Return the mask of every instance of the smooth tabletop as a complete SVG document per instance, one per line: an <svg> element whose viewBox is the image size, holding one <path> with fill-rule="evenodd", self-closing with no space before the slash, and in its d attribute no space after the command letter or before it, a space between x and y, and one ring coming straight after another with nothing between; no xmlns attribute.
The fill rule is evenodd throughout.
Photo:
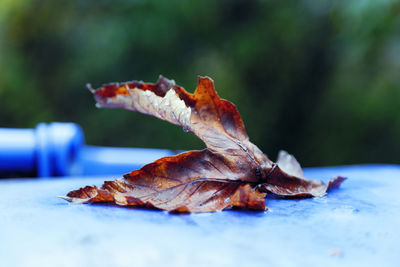
<svg viewBox="0 0 400 267"><path fill-rule="evenodd" d="M80 177L37 179L10 179L0 180L0 266L284 266L399 266L400 241L400 165L366 165L305 169L306 177L327 181L332 177L339 175L349 177L340 188L321 198L305 199L265 199L269 210L264 212L235 211L231 210L213 213L181 215L172 215L162 211L127 208L110 205L71 204L55 196L64 195L69 191L87 185L101 185L103 180L110 180L119 177Z"/></svg>

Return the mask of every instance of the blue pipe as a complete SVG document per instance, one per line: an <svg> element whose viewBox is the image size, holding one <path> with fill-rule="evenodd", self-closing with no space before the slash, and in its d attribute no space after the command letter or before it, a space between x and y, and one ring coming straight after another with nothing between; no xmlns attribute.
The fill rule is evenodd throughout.
<svg viewBox="0 0 400 267"><path fill-rule="evenodd" d="M160 149L126 148L102 147L85 145L83 132L80 126L74 123L64 123L55 122L47 124L45 123L40 123L33 129L18 129L0 128L0 177L6 177L14 176L18 173L30 173L30 176L46 177L80 175L97 175L112 174L119 175L129 172L155 160L159 158L176 154L176 151Z"/></svg>

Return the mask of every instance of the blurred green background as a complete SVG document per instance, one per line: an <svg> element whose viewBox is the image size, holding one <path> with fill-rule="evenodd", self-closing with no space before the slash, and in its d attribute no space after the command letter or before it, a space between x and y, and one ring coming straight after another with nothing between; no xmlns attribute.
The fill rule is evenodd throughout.
<svg viewBox="0 0 400 267"><path fill-rule="evenodd" d="M91 95L85 88L86 82L98 87L105 83L116 81L139 80L155 82L160 74L174 80L190 92L194 92L198 74L213 77L220 96L235 103L241 113L251 140L273 159L280 148L291 152L306 166L364 163L399 163L400 145L400 1L323 1L302 0L298 1L204 1L48 0L1 0L0 5L0 127L34 127L38 122L67 121L79 123L84 130L87 144L98 145L182 149L200 149L205 146L192 134L183 132L181 128L148 116L123 110L96 109Z"/></svg>

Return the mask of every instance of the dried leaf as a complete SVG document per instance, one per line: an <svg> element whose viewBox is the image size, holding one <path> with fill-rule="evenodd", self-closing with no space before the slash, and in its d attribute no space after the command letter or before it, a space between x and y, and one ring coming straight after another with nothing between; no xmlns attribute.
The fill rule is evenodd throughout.
<svg viewBox="0 0 400 267"><path fill-rule="evenodd" d="M69 193L66 199L73 202L86 203L103 201L104 202L114 202L120 205L133 205L151 207L172 211L187 212L201 212L221 210L229 206L233 206L254 209L265 209L264 198L265 194L252 189L249 183L226 179L227 175L234 177L234 174L221 157L212 153L209 149L199 151L192 151L169 157L162 158L137 170L125 175L122 179L106 183L99 189L95 187L87 187Z"/></svg>
<svg viewBox="0 0 400 267"><path fill-rule="evenodd" d="M198 85L193 95L187 92L173 81L161 76L156 84L133 81L120 84L116 83L105 85L97 90L88 87L94 95L99 107L123 108L154 116L180 126L198 136L207 146L205 150L187 152L175 156L162 158L128 174L122 178L114 181L106 181L101 188L87 186L78 190L69 192L64 199L77 203L112 202L122 205L149 207L166 210L170 212L208 212L222 210L229 207L234 207L258 210L266 210L264 198L268 192L287 197L304 197L323 196L329 188L337 187L346 178L338 177L332 180L326 185L320 181L306 179L299 164L293 156L283 151L279 154L277 163L273 162L254 145L250 142L241 118L234 105L228 101L219 98L215 90L213 81L207 77L199 77Z"/></svg>

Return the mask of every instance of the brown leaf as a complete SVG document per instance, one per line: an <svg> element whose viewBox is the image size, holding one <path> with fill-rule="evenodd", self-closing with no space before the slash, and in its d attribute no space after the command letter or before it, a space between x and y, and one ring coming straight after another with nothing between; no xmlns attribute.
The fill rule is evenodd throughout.
<svg viewBox="0 0 400 267"><path fill-rule="evenodd" d="M280 151L278 157L276 166L271 171L266 183L261 184L259 188L260 191L273 193L277 195L288 197L321 197L325 195L328 190L339 186L346 178L338 176L330 181L327 185L318 180L310 180L305 178L300 165L294 157L295 156L289 154L285 151Z"/></svg>
<svg viewBox="0 0 400 267"><path fill-rule="evenodd" d="M132 205L150 207L167 210L173 212L203 212L220 210L231 206L260 210L265 210L265 203L264 198L266 194L256 191L250 183L226 179L226 177L235 176L231 169L225 164L222 158L206 149L201 151L192 151L173 156L160 159L126 175L121 179L105 183L100 189L96 187L86 187L69 193L65 199L75 202L83 203L100 202L114 202L120 205Z"/></svg>
<svg viewBox="0 0 400 267"><path fill-rule="evenodd" d="M156 84L149 84L138 82L128 82L121 84L108 84L97 90L89 89L94 93L99 107L119 107L151 115L181 126L186 130L192 132L201 139L212 152L223 155L226 162L234 171L235 175L226 179L249 181L257 182L272 167L272 163L255 145L250 142L245 130L242 120L234 105L228 101L219 98L215 91L213 81L207 77L199 77L197 88L193 94L189 94L185 90L166 78L160 77Z"/></svg>
<svg viewBox="0 0 400 267"><path fill-rule="evenodd" d="M198 136L207 146L206 150L186 152L172 157L162 158L126 175L121 179L105 182L101 188L87 186L68 193L65 199L77 203L113 202L119 205L126 205L158 208L172 212L207 212L220 210L230 207L235 207L259 210L266 210L264 199L267 192L290 197L323 196L329 188L336 187L345 179L339 176L326 185L319 181L305 179L300 166L294 157L285 152L281 152L275 164L253 144L249 140L242 120L235 106L228 101L219 98L215 91L213 81L207 77L199 77L197 89L191 95L173 81L161 76L156 84L145 83L136 81L105 85L97 90L89 88L95 96L98 107L114 107L123 108L151 115L178 125Z"/></svg>

